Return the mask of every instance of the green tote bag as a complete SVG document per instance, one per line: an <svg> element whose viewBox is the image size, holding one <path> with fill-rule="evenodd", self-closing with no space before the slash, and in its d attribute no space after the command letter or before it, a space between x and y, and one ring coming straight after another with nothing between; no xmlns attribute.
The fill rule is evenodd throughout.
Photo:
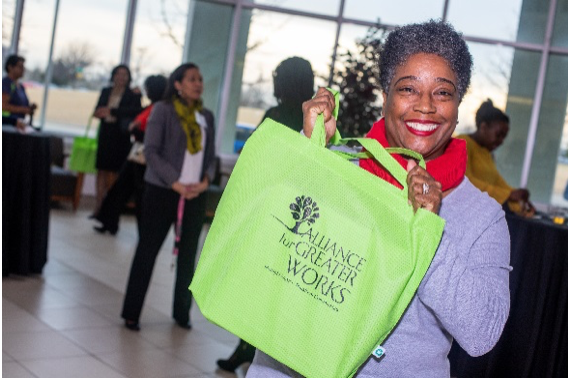
<svg viewBox="0 0 568 378"><path fill-rule="evenodd" d="M380 345L395 326L412 299L438 247L445 223L438 215L419 209L415 214L407 199L406 172L378 142L367 138L357 140L405 186L401 190L364 170L326 147L323 118L319 116L311 140L270 119L265 120L247 141L222 196L209 232L190 288L201 311L206 318L248 342L277 360L307 377L351 377L374 351L381 351Z"/></svg>
<svg viewBox="0 0 568 378"><path fill-rule="evenodd" d="M84 137L78 137L74 138L69 164L69 168L74 171L85 173L96 173L96 159L98 144L97 138L90 138L88 135L91 125L92 118L89 118Z"/></svg>

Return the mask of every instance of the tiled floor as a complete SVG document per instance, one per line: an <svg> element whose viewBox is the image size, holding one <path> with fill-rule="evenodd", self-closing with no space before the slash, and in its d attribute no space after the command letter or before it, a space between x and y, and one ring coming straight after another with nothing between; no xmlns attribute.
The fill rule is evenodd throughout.
<svg viewBox="0 0 568 378"><path fill-rule="evenodd" d="M170 316L174 275L170 268L173 237L169 235L157 260L142 316L140 333L125 329L119 316L126 282L137 238L136 224L133 216L123 216L119 233L115 236L96 234L92 229L94 223L86 218L91 210L88 199L83 199L83 207L74 213L66 204L51 210L48 261L41 276L10 276L2 280L2 376L8 378L89 378L234 377L244 377L246 366L239 368L235 374L217 370L215 360L229 356L239 341L236 337L205 320L195 305L192 309L193 330L187 331L176 326Z"/></svg>

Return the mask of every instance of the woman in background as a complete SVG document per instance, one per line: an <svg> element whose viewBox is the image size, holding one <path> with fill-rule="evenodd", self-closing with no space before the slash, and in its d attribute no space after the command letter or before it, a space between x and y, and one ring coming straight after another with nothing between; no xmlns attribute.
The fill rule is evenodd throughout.
<svg viewBox="0 0 568 378"><path fill-rule="evenodd" d="M206 191L215 173L215 138L213 113L203 107L201 97L203 90L203 80L198 67L190 62L177 67L170 76L163 100L155 104L148 121L144 142L145 146L146 169L145 178L146 185L142 202L142 211L138 244L132 264L123 305L122 316L128 329L136 331L140 329L139 319L157 255L172 225L177 221L181 233L178 245L177 266L173 308L173 318L181 328L191 329L189 314L192 296L188 288L193 276L199 236L205 219Z"/></svg>
<svg viewBox="0 0 568 378"><path fill-rule="evenodd" d="M95 226L94 230L100 233L104 233L108 231L111 235L115 235L118 229L120 214L129 198L134 194L136 206L136 214L138 226L140 225L141 205L142 194L143 196L145 165L136 162L127 160L124 164L117 179L105 197L95 218L102 226ZM167 80L163 75L152 75L145 80L144 85L147 96L151 102L134 120L129 126L132 137L136 142L143 142L147 121L153 107L154 103L162 99L166 88Z"/></svg>
<svg viewBox="0 0 568 378"><path fill-rule="evenodd" d="M98 145L96 165L97 170L96 189L96 206L92 217L96 216L107 192L114 183L118 176L118 172L124 163L131 147L130 136L127 126L142 109L141 102L141 95L130 89L131 75L129 68L125 65L118 65L112 70L111 77L112 86L103 89L100 96L93 116L100 119L98 138Z"/></svg>
<svg viewBox="0 0 568 378"><path fill-rule="evenodd" d="M509 132L509 117L499 109L495 107L489 98L479 108L476 113L476 131L469 135L461 135L457 137L465 140L467 144L468 162L465 176L480 190L486 192L500 204L514 212L527 215L534 213L534 207L529 201L530 192L523 188L515 189L510 186L499 173L495 164L492 154L503 142Z"/></svg>
<svg viewBox="0 0 568 378"><path fill-rule="evenodd" d="M25 74L24 58L17 55L11 55L6 59L5 66L5 70L7 74L2 80L2 124L18 126L16 127L21 128L26 127L23 121L26 115L33 116L34 112L37 107L36 104L30 103L27 96L24 88L19 81Z"/></svg>
<svg viewBox="0 0 568 378"><path fill-rule="evenodd" d="M314 74L310 62L300 57L291 57L281 62L274 71L273 76L274 97L277 99L278 105L267 110L262 119L270 118L298 132L302 130L302 122L303 118L302 107L302 103L312 97L314 93Z"/></svg>

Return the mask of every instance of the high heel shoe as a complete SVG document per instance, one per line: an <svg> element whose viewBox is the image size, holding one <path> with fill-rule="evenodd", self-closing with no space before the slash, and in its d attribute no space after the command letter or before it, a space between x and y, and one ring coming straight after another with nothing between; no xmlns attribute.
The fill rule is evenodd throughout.
<svg viewBox="0 0 568 378"><path fill-rule="evenodd" d="M256 348L243 340L241 340L237 348L228 360L218 360L216 362L220 369L231 372L233 372L241 365L246 362L252 363L256 349Z"/></svg>
<svg viewBox="0 0 568 378"><path fill-rule="evenodd" d="M126 328L132 331L140 331L140 327L138 322L136 321L129 320L125 320L125 322L124 324Z"/></svg>
<svg viewBox="0 0 568 378"><path fill-rule="evenodd" d="M93 229L97 232L101 234L105 234L107 232L114 236L117 232L119 230L115 229L111 229L104 225L100 226L94 226Z"/></svg>
<svg viewBox="0 0 568 378"><path fill-rule="evenodd" d="M176 320L176 324L180 327L187 330L191 330L192 328L192 326L190 322L181 322Z"/></svg>

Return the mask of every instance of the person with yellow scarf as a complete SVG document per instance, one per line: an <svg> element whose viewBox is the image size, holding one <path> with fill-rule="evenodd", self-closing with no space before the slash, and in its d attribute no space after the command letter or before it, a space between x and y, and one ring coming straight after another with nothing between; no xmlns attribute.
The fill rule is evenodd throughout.
<svg viewBox="0 0 568 378"><path fill-rule="evenodd" d="M505 207L518 214L527 215L534 213L534 207L529 201L530 192L523 188L516 189L510 186L500 174L493 159L492 152L502 144L509 131L509 117L499 109L495 107L489 98L480 107L476 113L476 131L470 135L462 134L457 137L466 140L468 158L466 172L468 179L479 189L485 192Z"/></svg>
<svg viewBox="0 0 568 378"><path fill-rule="evenodd" d="M144 142L145 148L144 153L147 163L145 177L146 186L142 203L139 241L132 264L123 306L122 316L128 329L136 331L140 329L139 320L156 257L172 225L176 223L177 272L174 292L173 317L176 323L184 329L191 329L189 314L192 297L188 288L193 276L199 236L205 219L206 191L215 173L215 138L213 114L203 106L201 98L203 90L203 80L198 67L192 63L186 63L175 69L170 76L163 100L155 104L148 120Z"/></svg>

